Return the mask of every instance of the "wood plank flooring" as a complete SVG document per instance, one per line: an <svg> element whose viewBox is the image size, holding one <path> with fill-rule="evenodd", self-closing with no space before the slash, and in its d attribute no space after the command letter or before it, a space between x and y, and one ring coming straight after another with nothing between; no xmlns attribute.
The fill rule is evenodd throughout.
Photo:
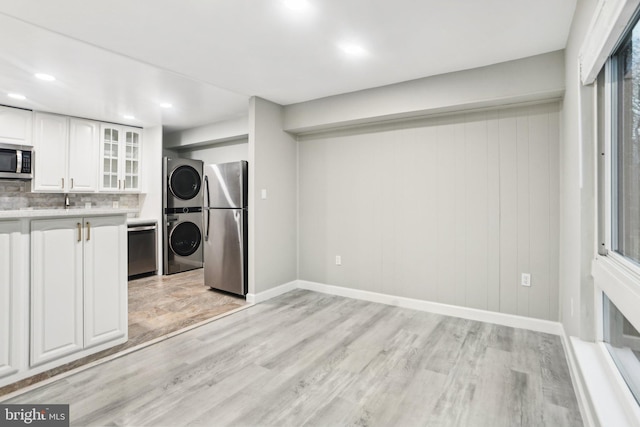
<svg viewBox="0 0 640 427"><path fill-rule="evenodd" d="M349 426L581 426L582 422L560 339L556 336L300 290L296 290L275 299L256 305L136 352L89 369L14 398L5 403L70 403L71 425L148 426L202 425L207 426Z"/></svg>
<svg viewBox="0 0 640 427"><path fill-rule="evenodd" d="M129 281L128 286L128 342L77 360L7 386L0 388L0 396L4 395L108 356L139 345L238 308L246 304L245 299L210 289L204 287L203 268L166 276L149 276Z"/></svg>

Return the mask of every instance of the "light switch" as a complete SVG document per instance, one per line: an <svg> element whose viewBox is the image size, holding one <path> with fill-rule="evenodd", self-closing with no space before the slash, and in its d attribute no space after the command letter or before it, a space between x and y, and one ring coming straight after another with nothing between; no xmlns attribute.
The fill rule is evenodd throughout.
<svg viewBox="0 0 640 427"><path fill-rule="evenodd" d="M261 199L267 199L267 191L266 189L262 189L261 192Z"/></svg>

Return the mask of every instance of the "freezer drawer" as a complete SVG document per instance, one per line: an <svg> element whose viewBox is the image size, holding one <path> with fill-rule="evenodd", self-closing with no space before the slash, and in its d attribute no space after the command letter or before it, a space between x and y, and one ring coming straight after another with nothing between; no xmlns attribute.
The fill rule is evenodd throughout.
<svg viewBox="0 0 640 427"><path fill-rule="evenodd" d="M149 273L155 273L157 270L157 223L128 225L128 277Z"/></svg>
<svg viewBox="0 0 640 427"><path fill-rule="evenodd" d="M204 267L204 276L205 286L244 296L247 292L247 251L246 238L247 232L246 209L205 209Z"/></svg>

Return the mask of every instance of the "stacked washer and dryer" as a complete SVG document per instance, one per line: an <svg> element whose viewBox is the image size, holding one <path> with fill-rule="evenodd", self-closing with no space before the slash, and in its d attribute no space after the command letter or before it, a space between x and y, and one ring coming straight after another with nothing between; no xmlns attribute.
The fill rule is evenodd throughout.
<svg viewBox="0 0 640 427"><path fill-rule="evenodd" d="M163 174L165 181L163 188L163 221L164 257L163 268L164 274L172 274L203 267L203 255L202 228L203 216L202 212L203 204L203 191L202 186L203 162L198 160L166 157L163 160Z"/></svg>

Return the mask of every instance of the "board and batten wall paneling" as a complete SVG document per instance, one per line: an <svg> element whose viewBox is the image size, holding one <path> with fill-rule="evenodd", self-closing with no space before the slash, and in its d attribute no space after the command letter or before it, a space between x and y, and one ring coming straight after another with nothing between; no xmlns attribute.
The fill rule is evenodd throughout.
<svg viewBox="0 0 640 427"><path fill-rule="evenodd" d="M468 113L299 137L299 279L363 290L551 320L558 320L558 302L559 106L556 102ZM531 287L520 286L521 273L531 273ZM336 255L342 256L342 265L336 265Z"/></svg>

